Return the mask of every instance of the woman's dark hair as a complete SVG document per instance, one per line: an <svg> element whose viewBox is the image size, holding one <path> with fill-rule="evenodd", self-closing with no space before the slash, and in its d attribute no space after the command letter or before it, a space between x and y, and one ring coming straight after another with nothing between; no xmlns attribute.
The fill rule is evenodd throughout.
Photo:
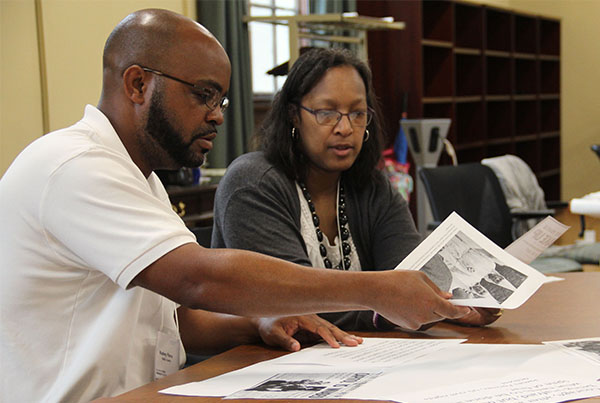
<svg viewBox="0 0 600 403"><path fill-rule="evenodd" d="M286 174L291 179L297 179L304 180L306 169L306 160L296 141L292 139L291 133L293 126L292 118L299 113L298 106L302 98L314 88L330 68L341 66L350 66L356 69L363 81L366 89L367 104L374 112L373 118L367 128L370 134L354 164L343 175L360 187L372 178L381 155L382 133L380 111L372 86L371 71L367 64L349 51L344 49L324 48L317 48L302 54L293 65L282 88L276 95L269 113L257 134L258 144L265 154L267 159Z"/></svg>

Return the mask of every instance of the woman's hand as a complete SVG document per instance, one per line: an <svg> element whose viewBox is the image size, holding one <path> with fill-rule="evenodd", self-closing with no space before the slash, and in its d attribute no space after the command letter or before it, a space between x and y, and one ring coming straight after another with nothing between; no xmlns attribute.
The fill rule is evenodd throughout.
<svg viewBox="0 0 600 403"><path fill-rule="evenodd" d="M470 312L466 315L458 319L451 320L451 322L463 325L470 326L484 326L490 324L494 322L502 316L502 309L492 308L488 308L470 307Z"/></svg>
<svg viewBox="0 0 600 403"><path fill-rule="evenodd" d="M254 319L256 325L260 336L267 345L280 347L289 351L298 351L301 347L301 343L298 339L305 342L309 341L313 342L321 338L327 342L332 348L339 348L341 343L347 346L356 346L363 341L361 337L348 334L329 322L314 314L308 315L274 318L260 318Z"/></svg>

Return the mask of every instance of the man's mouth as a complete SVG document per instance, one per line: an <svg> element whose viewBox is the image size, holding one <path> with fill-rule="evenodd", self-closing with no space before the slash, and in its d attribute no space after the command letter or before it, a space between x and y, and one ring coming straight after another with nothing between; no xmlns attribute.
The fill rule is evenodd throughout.
<svg viewBox="0 0 600 403"><path fill-rule="evenodd" d="M212 132L212 133L198 137L194 140L198 142L202 149L203 154L204 153L209 152L213 147L213 141L216 137L217 133L216 132Z"/></svg>

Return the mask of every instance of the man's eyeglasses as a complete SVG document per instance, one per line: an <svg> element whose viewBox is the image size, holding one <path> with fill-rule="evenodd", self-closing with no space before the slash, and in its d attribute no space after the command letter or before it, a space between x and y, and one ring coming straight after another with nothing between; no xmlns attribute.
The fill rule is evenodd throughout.
<svg viewBox="0 0 600 403"><path fill-rule="evenodd" d="M210 87L206 87L191 83L181 79L151 68L139 66L145 71L161 76L177 81L192 88L196 94L200 97L208 108L212 111L219 107L222 113L225 111L229 105L229 99L226 97L221 97L218 91Z"/></svg>
<svg viewBox="0 0 600 403"><path fill-rule="evenodd" d="M369 108L365 111L355 111L347 113L342 113L338 111L324 109L314 110L301 105L297 105L301 108L314 115L318 124L328 126L335 126L339 123L343 116L347 116L350 122L353 127L365 127L372 121L372 112Z"/></svg>

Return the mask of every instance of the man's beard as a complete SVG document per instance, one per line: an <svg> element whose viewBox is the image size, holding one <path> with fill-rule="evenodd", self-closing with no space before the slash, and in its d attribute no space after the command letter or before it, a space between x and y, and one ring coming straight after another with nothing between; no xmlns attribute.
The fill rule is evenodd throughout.
<svg viewBox="0 0 600 403"><path fill-rule="evenodd" d="M204 160L204 154L209 151L204 149L202 153L195 153L191 148L192 143L199 138L206 136L215 131L214 126L193 135L189 142L185 142L180 133L169 122L162 104L162 90L157 89L152 95L145 128L145 132L151 136L162 150L167 152L170 158L180 167L197 167L203 164Z"/></svg>

